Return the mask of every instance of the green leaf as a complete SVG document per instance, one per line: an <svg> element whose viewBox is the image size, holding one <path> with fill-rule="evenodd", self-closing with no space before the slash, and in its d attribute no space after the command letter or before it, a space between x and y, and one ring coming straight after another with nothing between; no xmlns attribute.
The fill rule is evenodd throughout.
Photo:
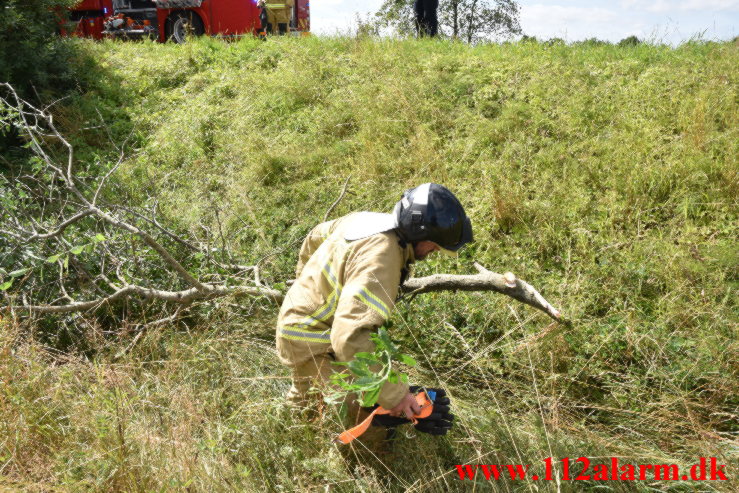
<svg viewBox="0 0 739 493"><path fill-rule="evenodd" d="M75 246L69 251L73 254L77 255L81 254L84 250L86 245L77 245L79 246Z"/></svg>
<svg viewBox="0 0 739 493"><path fill-rule="evenodd" d="M363 388L376 385L382 382L380 378L373 374L374 375L365 376L358 379L353 383L355 386Z"/></svg>
<svg viewBox="0 0 739 493"><path fill-rule="evenodd" d="M367 366L367 364L361 361L355 359L349 362L348 367L354 374L361 377L364 376L368 376L372 374L372 373Z"/></svg>
<svg viewBox="0 0 739 493"><path fill-rule="evenodd" d="M103 235L99 233L93 237L93 241L94 243L98 243L102 242L106 240L106 237Z"/></svg>
<svg viewBox="0 0 739 493"><path fill-rule="evenodd" d="M402 353L398 355L399 360L404 364L408 365L409 366L415 366L417 363L415 359L408 355Z"/></svg>
<svg viewBox="0 0 739 493"><path fill-rule="evenodd" d="M68 270L69 266L69 255L66 255L64 258L64 263L63 261L64 269L67 270Z"/></svg>
<svg viewBox="0 0 739 493"><path fill-rule="evenodd" d="M386 349L392 352L396 350L396 346L394 345L387 332L384 328L380 328L378 332L378 336L380 340Z"/></svg>
<svg viewBox="0 0 739 493"><path fill-rule="evenodd" d="M355 354L355 359L369 366L375 364L379 363L379 361L373 353L360 352Z"/></svg>
<svg viewBox="0 0 739 493"><path fill-rule="evenodd" d="M373 406L376 402L379 397L380 389L379 387L371 391L366 392L362 395L361 406L366 407Z"/></svg>
<svg viewBox="0 0 739 493"><path fill-rule="evenodd" d="M60 257L64 254L56 254L47 258L46 261L48 263L54 263L58 261Z"/></svg>
<svg viewBox="0 0 739 493"><path fill-rule="evenodd" d="M383 384L388 381L395 384L401 381L408 383L408 376L392 369L391 365L393 360L401 361L411 366L417 364L412 357L400 353L398 347L392 342L384 327L379 329L377 333L371 334L371 338L375 344L375 350L371 352L358 352L350 362L331 362L336 365L347 366L351 374L331 375L332 384L347 392L360 393L359 401L362 406L370 406L376 403ZM375 372L370 368L382 366L380 372ZM351 379L352 374L355 379Z"/></svg>
<svg viewBox="0 0 739 493"><path fill-rule="evenodd" d="M19 269L11 272L9 275L12 278L18 277L23 275L32 269L30 268L22 268L24 269Z"/></svg>
<svg viewBox="0 0 739 493"><path fill-rule="evenodd" d="M8 289L12 286L14 279L12 279L2 284L0 284L0 291L4 291Z"/></svg>

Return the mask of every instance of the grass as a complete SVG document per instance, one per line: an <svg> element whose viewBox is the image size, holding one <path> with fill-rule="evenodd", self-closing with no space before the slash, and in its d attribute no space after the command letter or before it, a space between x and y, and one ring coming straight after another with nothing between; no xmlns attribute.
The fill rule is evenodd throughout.
<svg viewBox="0 0 739 493"><path fill-rule="evenodd" d="M316 421L290 414L281 401L289 382L272 349L276 308L263 301L223 300L196 308L184 323L150 329L134 345L134 321L113 326L83 317L66 322L77 329L70 337L91 351L57 350L35 322L5 318L0 329L0 484L19 489L127 491L214 490L407 491L557 491L554 482L459 482L455 463L541 464L543 457L588 456L595 463L615 455L623 462L693 464L701 456L715 456L728 467L730 481L699 484L662 481L561 483L562 491L735 491L737 486L737 265L737 46L733 43L688 43L676 48L643 44L631 47L526 43L471 46L447 42L316 37L228 43L204 39L181 46L146 43L79 43L94 60L87 93L74 95L56 111L80 149L80 159L93 173L96 159L108 166L111 144L129 137L133 147L108 198L139 205L156 198L165 223L193 235L215 230L243 264L263 260L264 280L272 285L290 278L301 237L323 216L350 174L350 192L332 216L360 209L389 211L403 189L428 180L446 184L462 199L472 219L477 241L456 260L441 258L417 265L417 276L438 272L471 273L473 259L496 271L512 271L535 286L574 322L573 329L549 329L547 318L498 295L478 293L426 294L398 307L393 335L419 362L412 380L449 389L458 419L454 432L445 440L402 433L388 457L371 458L364 450L342 451L329 443L340 426L330 414ZM100 114L109 128L93 128Z"/></svg>

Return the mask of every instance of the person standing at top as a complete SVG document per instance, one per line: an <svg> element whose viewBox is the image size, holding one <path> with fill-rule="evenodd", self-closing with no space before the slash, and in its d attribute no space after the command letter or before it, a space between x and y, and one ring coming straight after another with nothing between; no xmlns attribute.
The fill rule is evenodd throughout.
<svg viewBox="0 0 739 493"><path fill-rule="evenodd" d="M415 23L418 37L428 36L435 37L438 32L438 21L437 16L438 0L415 0L414 3Z"/></svg>
<svg viewBox="0 0 739 493"><path fill-rule="evenodd" d="M263 22L262 29L268 34L273 34L276 27L279 35L283 35L287 33L292 14L292 10L294 6L294 0L259 0L258 5L266 15L266 27ZM264 16L260 16L261 20Z"/></svg>

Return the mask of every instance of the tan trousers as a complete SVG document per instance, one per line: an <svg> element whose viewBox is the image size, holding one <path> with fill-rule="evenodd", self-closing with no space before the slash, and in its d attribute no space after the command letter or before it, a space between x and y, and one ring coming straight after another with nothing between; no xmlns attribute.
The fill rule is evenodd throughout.
<svg viewBox="0 0 739 493"><path fill-rule="evenodd" d="M334 368L331 362L335 360L331 355L327 354L314 355L312 359L302 364L292 368L292 386L287 394L287 399L289 403L297 407L308 407L314 402L320 405L322 401L323 393L327 388L330 375L334 372Z"/></svg>
<svg viewBox="0 0 739 493"><path fill-rule="evenodd" d="M286 397L289 404L297 408L304 409L309 408L321 411L325 409L323 401L323 396L332 390L329 383L330 375L335 371L341 371L343 367L330 364L335 360L332 354L313 355L313 358L305 363L292 367L292 386L289 390ZM368 412L360 407L356 400L356 394L349 394L345 400L347 412L345 426L354 426L368 416ZM371 427L359 440L364 444L364 448L370 449L378 452L386 436L386 430L381 427Z"/></svg>

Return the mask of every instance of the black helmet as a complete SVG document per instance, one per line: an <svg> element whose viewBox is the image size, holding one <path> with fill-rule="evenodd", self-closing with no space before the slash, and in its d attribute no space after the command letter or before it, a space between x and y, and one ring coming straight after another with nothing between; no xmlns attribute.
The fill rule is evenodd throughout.
<svg viewBox="0 0 739 493"><path fill-rule="evenodd" d="M396 229L404 241L415 243L425 240L433 241L443 248L455 252L467 243L473 241L473 237L471 223L459 201L454 194L444 186L432 183L426 183L415 188L405 191L401 199L395 206L393 213L397 225Z"/></svg>

